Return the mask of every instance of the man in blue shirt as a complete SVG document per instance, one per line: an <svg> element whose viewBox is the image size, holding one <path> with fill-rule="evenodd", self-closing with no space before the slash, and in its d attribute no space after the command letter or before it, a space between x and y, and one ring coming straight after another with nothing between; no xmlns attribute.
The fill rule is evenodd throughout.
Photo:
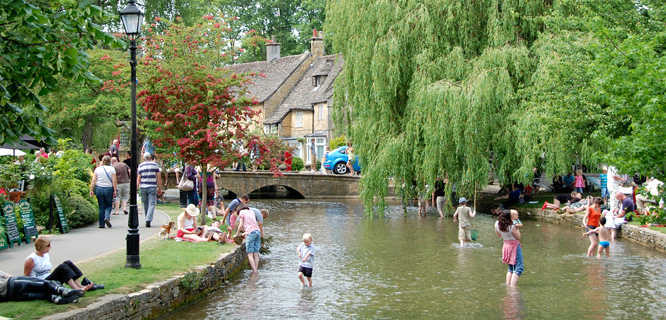
<svg viewBox="0 0 666 320"><path fill-rule="evenodd" d="M224 211L223 220L227 225L230 225L230 214L232 213L242 205L247 205L248 202L249 204L249 196L247 195L242 195L241 197L233 200Z"/></svg>
<svg viewBox="0 0 666 320"><path fill-rule="evenodd" d="M137 183L139 188L145 216L145 224L148 229L150 227L157 201L157 194L160 190L161 180L160 167L154 160L154 156L147 151L144 155L144 161L138 167L137 172L138 176Z"/></svg>

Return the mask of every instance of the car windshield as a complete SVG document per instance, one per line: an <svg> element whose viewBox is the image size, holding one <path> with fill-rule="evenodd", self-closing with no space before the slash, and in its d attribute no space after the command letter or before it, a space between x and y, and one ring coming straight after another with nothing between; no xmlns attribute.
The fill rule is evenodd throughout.
<svg viewBox="0 0 666 320"><path fill-rule="evenodd" d="M341 154L346 154L346 146L341 146L343 147L340 147L334 150L334 152L343 153Z"/></svg>

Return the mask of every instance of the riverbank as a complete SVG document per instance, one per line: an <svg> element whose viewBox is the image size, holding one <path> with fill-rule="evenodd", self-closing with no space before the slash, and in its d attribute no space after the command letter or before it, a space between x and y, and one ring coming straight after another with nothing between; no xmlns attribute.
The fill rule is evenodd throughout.
<svg viewBox="0 0 666 320"><path fill-rule="evenodd" d="M662 252L666 252L666 234L658 231L632 224L624 224L620 232L618 232L618 238L627 239L631 241L656 250ZM557 224L568 224L576 228L583 229L582 222L585 215L581 213L573 214L559 214L551 210L542 210L539 208L517 208L522 220L526 217L540 220L545 222Z"/></svg>
<svg viewBox="0 0 666 320"><path fill-rule="evenodd" d="M45 301L3 302L0 309L0 318L5 317L20 319L35 319L51 315L57 319L68 319L72 317L79 319L97 318L101 319L114 318L105 316L99 317L100 312L113 305L113 312L126 308L120 306L131 302L135 295L138 300L146 296L140 292L150 289L152 293L164 283L175 283L181 286L164 292L172 292L173 299L177 298L186 301L197 296L193 292L187 291L188 287L200 288L199 283L193 283L194 279L205 279L207 276L197 276L202 270L211 267L225 270L221 281L229 277L233 271L239 268L243 260L235 257L243 254L236 245L221 245L212 242L195 244L187 242L165 241L158 240L156 233L160 228L156 226L146 230L155 231L154 235L141 243L141 269L124 269L125 259L124 241L119 238L114 241L116 250L82 260L74 260L88 278L105 285L105 289L87 293L77 304L63 305L55 305ZM56 243L59 252L76 250L89 252L88 248L97 244L93 242L80 241L69 243L62 239ZM157 207L166 220L171 219L181 211L177 206L160 206ZM160 298L161 304L157 310L170 310L169 306L176 306L183 302L177 300L171 301L165 298ZM144 318L145 309L126 309L126 318ZM217 270L216 277L223 275ZM184 281L173 280L185 277ZM63 311L66 316L59 316ZM140 301L139 306L146 304ZM118 298L125 302L120 303ZM233 268L229 265L232 261ZM138 315L132 316L133 312Z"/></svg>
<svg viewBox="0 0 666 320"><path fill-rule="evenodd" d="M222 254L214 263L207 265L202 265L192 268L185 272L162 281L156 282L146 287L142 290L126 294L107 294L95 302L81 309L77 309L43 318L52 320L79 319L153 319L166 314L170 311L184 304L189 303L202 297L220 287L220 284L228 280L240 271L246 258L246 254L243 246L236 246L232 252ZM185 245L192 245L190 242Z"/></svg>

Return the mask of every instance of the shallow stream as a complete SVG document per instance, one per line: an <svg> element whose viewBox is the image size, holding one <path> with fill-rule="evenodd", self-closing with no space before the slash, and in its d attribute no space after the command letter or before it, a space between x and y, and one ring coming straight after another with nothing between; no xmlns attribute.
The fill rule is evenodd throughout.
<svg viewBox="0 0 666 320"><path fill-rule="evenodd" d="M524 221L523 244L526 270L514 291L503 284L506 268L500 261L502 243L493 232L494 217L479 214L472 224L480 232L476 247L460 249L457 244L457 226L448 218L442 219L432 216L420 218L412 211L405 217L399 207L390 207L385 217L371 219L363 217L362 206L358 201L330 202L266 200L252 205L272 209L264 230L274 238L270 255L263 257L258 276L247 270L220 290L201 301L179 309L165 319L404 319L408 318L461 319L664 319L666 315L666 256L627 241L618 241L611 248L611 257L599 259L584 257L589 241L581 238L581 233L568 226L553 225L532 221ZM317 251L313 276L313 288L302 288L297 277L297 247L304 232L312 233Z"/></svg>

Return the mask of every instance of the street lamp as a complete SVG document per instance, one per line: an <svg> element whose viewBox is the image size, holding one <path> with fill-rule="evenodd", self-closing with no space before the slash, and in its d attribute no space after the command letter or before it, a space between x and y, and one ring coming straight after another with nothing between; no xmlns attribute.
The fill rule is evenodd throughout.
<svg viewBox="0 0 666 320"><path fill-rule="evenodd" d="M130 0L127 6L119 13L126 33L130 40L130 49L131 57L130 61L131 69L131 156L130 207L128 225L129 229L126 238L126 267L139 269L141 266L139 252L139 239L137 197L137 177L138 157L137 138L136 115L136 54L136 39L140 33L144 15L142 11L136 4L136 0Z"/></svg>

